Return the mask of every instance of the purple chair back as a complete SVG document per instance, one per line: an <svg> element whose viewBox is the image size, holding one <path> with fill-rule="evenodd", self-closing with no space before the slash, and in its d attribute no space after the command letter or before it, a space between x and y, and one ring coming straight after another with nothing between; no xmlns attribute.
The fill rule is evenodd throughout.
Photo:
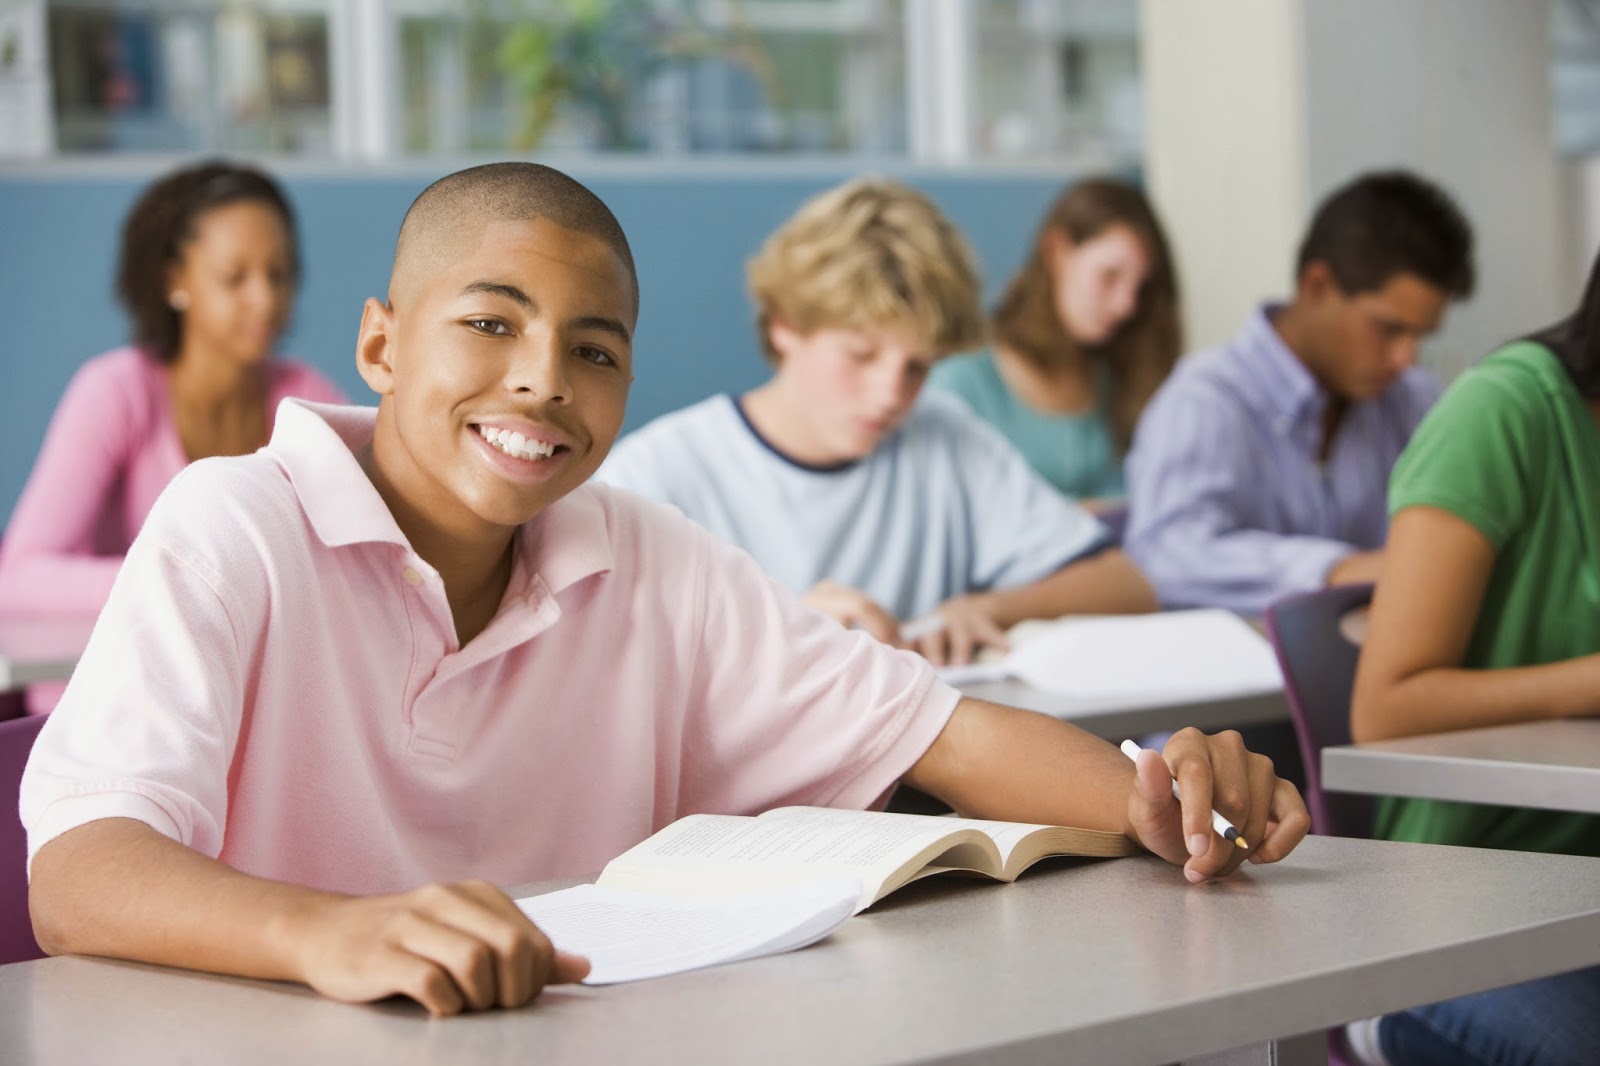
<svg viewBox="0 0 1600 1066"><path fill-rule="evenodd" d="M26 874L26 837L18 815L18 803L20 779L35 739L45 720L45 716L28 716L0 722L0 964L44 957L33 935L28 905L28 886Z"/></svg>
<svg viewBox="0 0 1600 1066"><path fill-rule="evenodd" d="M1324 793L1320 779L1320 752L1325 746L1351 743L1349 717L1353 682L1360 649L1341 632L1340 621L1350 611L1370 604L1373 589L1370 584L1332 587L1284 599L1267 608L1265 625L1285 680L1285 692L1303 761L1307 783L1306 798L1315 834L1362 837L1371 835L1373 807L1369 797Z"/></svg>
<svg viewBox="0 0 1600 1066"><path fill-rule="evenodd" d="M1106 508L1096 513L1096 517L1109 528L1113 536L1112 544L1118 545L1122 543L1128 519L1128 509L1126 505L1114 505Z"/></svg>

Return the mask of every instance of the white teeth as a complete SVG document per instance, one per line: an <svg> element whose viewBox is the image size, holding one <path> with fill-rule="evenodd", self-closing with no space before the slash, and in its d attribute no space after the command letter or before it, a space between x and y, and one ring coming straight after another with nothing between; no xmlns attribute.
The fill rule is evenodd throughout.
<svg viewBox="0 0 1600 1066"><path fill-rule="evenodd" d="M555 446L526 437L514 431L480 426L478 430L480 436L507 454L527 460L547 458L554 454Z"/></svg>

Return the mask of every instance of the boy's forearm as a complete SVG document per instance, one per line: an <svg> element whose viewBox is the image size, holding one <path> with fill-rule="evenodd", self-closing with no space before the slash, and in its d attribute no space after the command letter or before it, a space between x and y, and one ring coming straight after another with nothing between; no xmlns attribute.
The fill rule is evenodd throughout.
<svg viewBox="0 0 1600 1066"><path fill-rule="evenodd" d="M33 859L29 903L36 937L46 952L101 955L264 979L301 980L294 925L318 905L341 897L247 875L201 854L132 819L113 818L81 825L46 844Z"/></svg>
<svg viewBox="0 0 1600 1066"><path fill-rule="evenodd" d="M1108 549L1093 556L1072 562L1035 583L990 594L993 607L991 614L1003 629L1026 619L1057 617L1066 614L1125 614L1155 611L1160 607L1155 591L1140 569L1120 549Z"/></svg>
<svg viewBox="0 0 1600 1066"><path fill-rule="evenodd" d="M943 800L965 817L1054 824L1127 832L1127 797L1133 777L1133 764L1108 743L1068 723L1043 715L964 697L940 737L906 777L906 782Z"/></svg>

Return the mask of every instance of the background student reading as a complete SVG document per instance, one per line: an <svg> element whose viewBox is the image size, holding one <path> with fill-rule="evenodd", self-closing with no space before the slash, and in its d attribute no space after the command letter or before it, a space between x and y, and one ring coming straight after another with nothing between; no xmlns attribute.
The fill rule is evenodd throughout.
<svg viewBox="0 0 1600 1066"><path fill-rule="evenodd" d="M1090 502L1124 495L1123 459L1142 408L1170 371L1181 350L1177 276L1165 236L1149 202L1138 189L1110 179L1089 179L1074 184L1058 197L1042 220L1028 259L1012 279L991 316L993 351L950 357L933 367L930 383L958 394L1021 451L1033 468L1064 494Z"/></svg>
<svg viewBox="0 0 1600 1066"><path fill-rule="evenodd" d="M668 504L755 557L763 568L817 609L890 643L901 640L901 622L937 611L946 627L915 640L916 648L935 662L965 662L979 643L1004 644L1003 629L1026 618L1153 610L1150 586L1119 551L1105 549L1111 534L1086 511L1055 492L1002 436L954 397L921 389L939 359L980 342L983 326L976 267L967 244L930 199L901 183L860 178L810 199L768 239L747 267L760 341L775 372L767 383L740 397L721 395L656 420L621 441L599 478Z"/></svg>
<svg viewBox="0 0 1600 1066"><path fill-rule="evenodd" d="M1353 696L1351 729L1358 742L1531 720L1600 714L1600 266L1597 259L1577 312L1555 326L1504 347L1456 382L1422 423L1395 468L1388 495L1393 518ZM1591 1061L1600 1042L1600 969L1592 969L1411 1011L1384 1020L1377 1029L1386 1058L1395 1066L1442 1061L1574 1063ZM1600 856L1600 816L1414 799L1390 798L1380 803L1375 833L1389 839Z"/></svg>
<svg viewBox="0 0 1600 1066"><path fill-rule="evenodd" d="M1471 230L1445 191L1408 172L1365 174L1332 193L1318 206L1296 258L1293 299L1257 309L1234 339L1184 358L1142 414L1128 461L1129 513L1124 545L1167 606L1211 606L1258 614L1275 599L1332 584L1373 580L1388 524L1383 498L1389 471L1438 389L1430 375L1416 365L1420 341L1439 326L1449 301L1469 295L1474 279Z"/></svg>
<svg viewBox="0 0 1600 1066"><path fill-rule="evenodd" d="M269 176L245 165L211 161L168 174L145 190L125 219L116 271L116 291L131 320L131 344L90 359L73 376L52 419L30 476L11 516L0 551L0 611L92 615L102 607L126 551L162 489L189 462L210 456L246 454L267 443L278 402L288 395L333 402L342 399L339 390L309 366L273 356L291 315L300 266L293 214L284 193Z"/></svg>
<svg viewBox="0 0 1600 1066"><path fill-rule="evenodd" d="M751 813L791 802L865 808L904 778L967 813L1122 830L1199 881L1229 873L1243 856L1209 828L1213 803L1245 833L1259 862L1282 858L1309 826L1299 795L1231 733L1209 738L1189 729L1133 766L1116 749L1062 721L959 697L923 659L835 625L765 577L748 557L666 508L588 481L618 434L631 378L638 292L630 251L616 219L584 186L533 163L497 163L452 174L422 192L402 224L387 301L367 301L357 344L358 369L381 398L377 410L285 403L269 446L250 456L196 462L171 483L137 539L61 706L42 730L21 785L35 927L43 947L303 982L344 1001L407 994L435 1013L524 1004L548 982L581 978L585 962L559 954L496 886L589 871L684 814Z"/></svg>

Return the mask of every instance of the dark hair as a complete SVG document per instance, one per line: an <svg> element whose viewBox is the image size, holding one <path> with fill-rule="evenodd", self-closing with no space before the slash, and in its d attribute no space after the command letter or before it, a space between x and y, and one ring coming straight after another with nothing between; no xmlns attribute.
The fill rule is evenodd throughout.
<svg viewBox="0 0 1600 1066"><path fill-rule="evenodd" d="M1596 256L1578 306L1574 313L1561 321L1525 338L1549 348L1566 368L1578 392L1587 399L1600 399L1600 255Z"/></svg>
<svg viewBox="0 0 1600 1066"><path fill-rule="evenodd" d="M1296 265L1297 278L1313 259L1327 263L1340 288L1350 295L1377 290L1401 273L1411 273L1455 298L1469 297L1475 285L1471 225L1449 195L1441 188L1413 174L1396 170L1366 174L1330 194L1319 206L1299 250Z"/></svg>
<svg viewBox="0 0 1600 1066"><path fill-rule="evenodd" d="M131 319L132 341L162 363L172 363L178 353L182 335L181 315L169 305L168 285L170 268L178 262L184 247L193 239L201 216L223 205L244 200L260 201L279 213L288 239L291 276L297 281L300 274L299 252L292 209L280 186L264 172L244 165L215 160L175 171L154 182L141 195L124 220L115 284L116 294Z"/></svg>
<svg viewBox="0 0 1600 1066"><path fill-rule="evenodd" d="M1051 232L1065 233L1075 244L1090 240L1115 224L1128 226L1142 243L1150 260L1150 273L1142 286L1136 311L1111 339L1097 349L1106 360L1110 377L1110 418L1117 445L1126 450L1140 412L1180 355L1182 342L1178 310L1178 281L1166 238L1149 202L1138 188L1110 179L1086 179L1073 185L1056 198L1040 225L1029 257L1008 285L992 314L991 324L995 340L1041 367L1051 365L1078 346L1056 314L1047 250Z"/></svg>

